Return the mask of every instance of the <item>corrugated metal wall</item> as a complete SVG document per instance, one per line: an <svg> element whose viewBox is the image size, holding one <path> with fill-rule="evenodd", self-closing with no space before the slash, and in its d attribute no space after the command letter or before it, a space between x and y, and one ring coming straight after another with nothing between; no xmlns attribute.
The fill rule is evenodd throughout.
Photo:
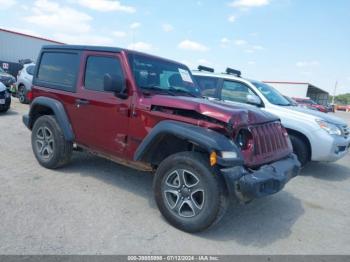
<svg viewBox="0 0 350 262"><path fill-rule="evenodd" d="M295 84L277 83L266 83L272 86L284 95L291 97L305 98L307 94L308 86L307 84Z"/></svg>
<svg viewBox="0 0 350 262"><path fill-rule="evenodd" d="M52 42L21 35L16 34L0 30L0 60L4 61L13 62L17 62L21 59L25 59L29 58L35 61L38 55L40 50L43 45L47 45L54 44Z"/></svg>

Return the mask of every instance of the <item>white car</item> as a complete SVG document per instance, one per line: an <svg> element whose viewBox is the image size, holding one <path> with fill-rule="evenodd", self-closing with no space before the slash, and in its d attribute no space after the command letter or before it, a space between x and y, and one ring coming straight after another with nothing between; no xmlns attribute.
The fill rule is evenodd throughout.
<svg viewBox="0 0 350 262"><path fill-rule="evenodd" d="M293 146L294 152L298 157L303 166L309 161L316 161L331 162L339 160L346 155L350 147L350 129L344 121L337 117L316 111L294 106L277 91L272 87L264 83L257 81L245 79L240 77L240 72L232 69L228 69L226 74L219 74L205 71L206 67L199 67L203 70L193 71L192 73L202 90L202 94L207 97L213 99L217 99L226 103L242 103L251 104L260 108L279 117L287 130Z"/></svg>
<svg viewBox="0 0 350 262"><path fill-rule="evenodd" d="M11 97L10 93L5 85L1 82L0 83L0 113L4 113L8 111L10 107L11 103Z"/></svg>
<svg viewBox="0 0 350 262"><path fill-rule="evenodd" d="M35 66L34 62L29 64L24 64L22 69L18 72L16 86L17 92L17 96L20 102L24 104L25 104L29 103L31 99L30 96L31 88Z"/></svg>

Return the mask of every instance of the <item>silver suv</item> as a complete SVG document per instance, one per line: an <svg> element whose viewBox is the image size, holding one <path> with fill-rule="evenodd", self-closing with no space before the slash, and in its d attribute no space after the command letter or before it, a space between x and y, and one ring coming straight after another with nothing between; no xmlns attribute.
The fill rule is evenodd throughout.
<svg viewBox="0 0 350 262"><path fill-rule="evenodd" d="M309 161L333 162L343 158L349 150L350 146L350 130L346 123L337 117L320 112L299 107L292 104L276 90L272 87L264 83L258 81L242 78L240 71L228 68L227 72L224 74L213 73L213 69L202 67L198 67L202 70L192 72L194 77L201 88L202 95L211 99L216 99L231 104L243 103L258 107L264 111L271 113L279 117L283 125L287 130L292 143L294 152L298 157L303 166Z"/></svg>
<svg viewBox="0 0 350 262"><path fill-rule="evenodd" d="M28 104L29 103L31 99L30 95L33 77L35 66L34 62L29 64L24 64L23 69L18 72L16 86L17 92L17 96L20 102L24 104Z"/></svg>

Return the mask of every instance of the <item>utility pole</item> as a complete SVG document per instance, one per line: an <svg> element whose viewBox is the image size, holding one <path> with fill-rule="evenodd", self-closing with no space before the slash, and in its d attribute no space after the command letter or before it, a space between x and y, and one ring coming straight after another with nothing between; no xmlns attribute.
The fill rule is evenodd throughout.
<svg viewBox="0 0 350 262"><path fill-rule="evenodd" d="M336 93L338 82L337 80L335 84L334 91L332 100L332 104L334 105Z"/></svg>

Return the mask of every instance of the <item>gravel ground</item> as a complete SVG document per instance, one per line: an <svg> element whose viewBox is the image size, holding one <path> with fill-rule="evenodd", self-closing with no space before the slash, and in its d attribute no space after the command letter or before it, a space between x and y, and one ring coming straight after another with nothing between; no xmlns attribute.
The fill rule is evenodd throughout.
<svg viewBox="0 0 350 262"><path fill-rule="evenodd" d="M12 110L0 117L0 254L201 254L350 254L350 155L335 163L312 163L303 170L301 175L290 182L283 191L275 195L255 201L245 206L232 206L222 221L215 227L208 231L198 234L190 234L184 233L168 225L157 210L152 193L152 174L136 171L85 153L75 153L72 163L65 168L55 171L47 170L39 166L32 153L29 132L22 123L21 118L28 110L27 106L18 103L14 98ZM350 113L337 113L350 124Z"/></svg>

